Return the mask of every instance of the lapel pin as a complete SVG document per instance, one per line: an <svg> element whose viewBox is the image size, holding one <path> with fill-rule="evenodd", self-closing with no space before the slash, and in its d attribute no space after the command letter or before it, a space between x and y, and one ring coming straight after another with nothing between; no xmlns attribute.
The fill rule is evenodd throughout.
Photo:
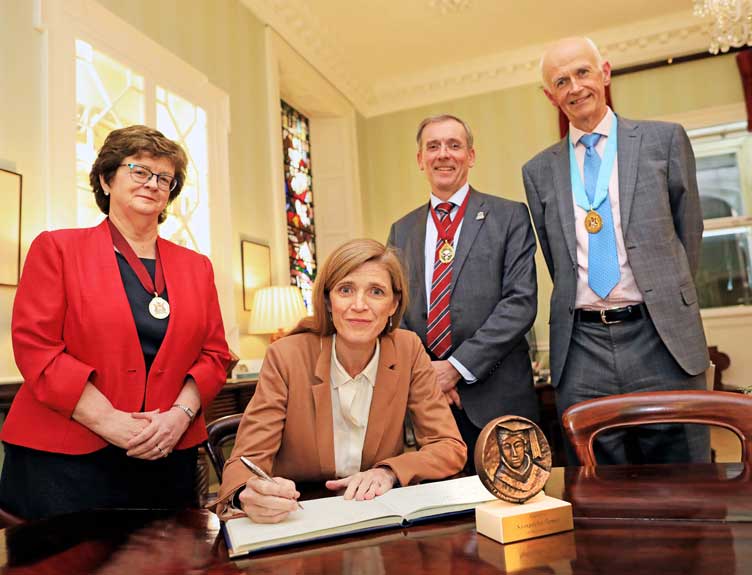
<svg viewBox="0 0 752 575"><path fill-rule="evenodd" d="M479 211L476 215L476 220L482 220L485 218L485 214L483 211Z"/></svg>

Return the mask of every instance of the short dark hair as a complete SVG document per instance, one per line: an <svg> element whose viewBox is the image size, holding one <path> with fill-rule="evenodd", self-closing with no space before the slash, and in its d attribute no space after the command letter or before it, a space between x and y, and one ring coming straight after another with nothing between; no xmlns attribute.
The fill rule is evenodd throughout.
<svg viewBox="0 0 752 575"><path fill-rule="evenodd" d="M147 155L156 158L164 158L170 161L174 167L175 188L171 191L167 204L168 205L180 194L186 178L187 157L182 147L177 143L169 139L157 130L143 125L135 125L114 130L107 136L91 169L89 176L89 180L97 205L103 213L109 214L110 198L103 189L100 182L100 176L109 184L125 158L131 156ZM159 215L158 222L162 223L167 217L164 211Z"/></svg>
<svg viewBox="0 0 752 575"><path fill-rule="evenodd" d="M442 114L439 115L428 117L422 120L419 125L417 130L416 139L419 149L422 143L421 140L423 131L429 124L438 123L451 120L451 121L455 121L462 125L465 130L468 150L473 148L474 138L471 130L468 124L463 120L456 116L449 114Z"/></svg>

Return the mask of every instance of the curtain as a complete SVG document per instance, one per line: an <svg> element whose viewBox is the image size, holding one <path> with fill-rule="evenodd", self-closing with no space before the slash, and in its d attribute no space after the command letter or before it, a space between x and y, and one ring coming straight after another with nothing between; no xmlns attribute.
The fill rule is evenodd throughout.
<svg viewBox="0 0 752 575"><path fill-rule="evenodd" d="M748 49L738 53L736 57L737 63L740 73L744 92L748 123L748 131L752 131L752 50Z"/></svg>

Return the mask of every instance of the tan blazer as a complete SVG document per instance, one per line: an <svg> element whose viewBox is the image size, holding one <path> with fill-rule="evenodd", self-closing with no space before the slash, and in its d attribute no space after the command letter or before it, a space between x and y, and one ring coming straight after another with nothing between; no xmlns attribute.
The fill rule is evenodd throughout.
<svg viewBox="0 0 752 575"><path fill-rule="evenodd" d="M233 451L224 468L216 512L225 516L227 501L249 478L250 473L238 459L241 454L247 456L268 473L297 481L321 481L335 478L335 465L330 377L332 338L304 333L285 337L268 348L255 393L243 416ZM441 479L459 472L466 461L466 450L448 406L436 385L435 373L419 339L414 333L399 329L381 339L380 358L362 454L361 471L378 465L390 467L402 486L426 479ZM404 453L403 422L407 410L411 414L419 450Z"/></svg>

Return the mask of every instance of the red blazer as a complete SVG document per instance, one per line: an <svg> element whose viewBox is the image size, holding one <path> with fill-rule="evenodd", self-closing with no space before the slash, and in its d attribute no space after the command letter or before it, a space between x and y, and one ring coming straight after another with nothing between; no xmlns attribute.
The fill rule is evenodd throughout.
<svg viewBox="0 0 752 575"><path fill-rule="evenodd" d="M167 332L146 381L145 365L132 314L119 271L109 229L105 221L97 227L43 232L33 242L28 253L14 303L12 322L12 335L15 360L25 380L11 407L0 438L9 443L47 451L71 454L89 453L108 445L103 439L71 418L87 381L93 383L111 402L115 408L129 412L139 411L143 402L146 410L167 410L174 402L188 374L194 378L200 392L202 406L208 405L223 385L229 357L210 261L204 256L160 238L158 244L167 287L171 313ZM194 446L207 438L201 411L175 447L179 449Z"/></svg>

